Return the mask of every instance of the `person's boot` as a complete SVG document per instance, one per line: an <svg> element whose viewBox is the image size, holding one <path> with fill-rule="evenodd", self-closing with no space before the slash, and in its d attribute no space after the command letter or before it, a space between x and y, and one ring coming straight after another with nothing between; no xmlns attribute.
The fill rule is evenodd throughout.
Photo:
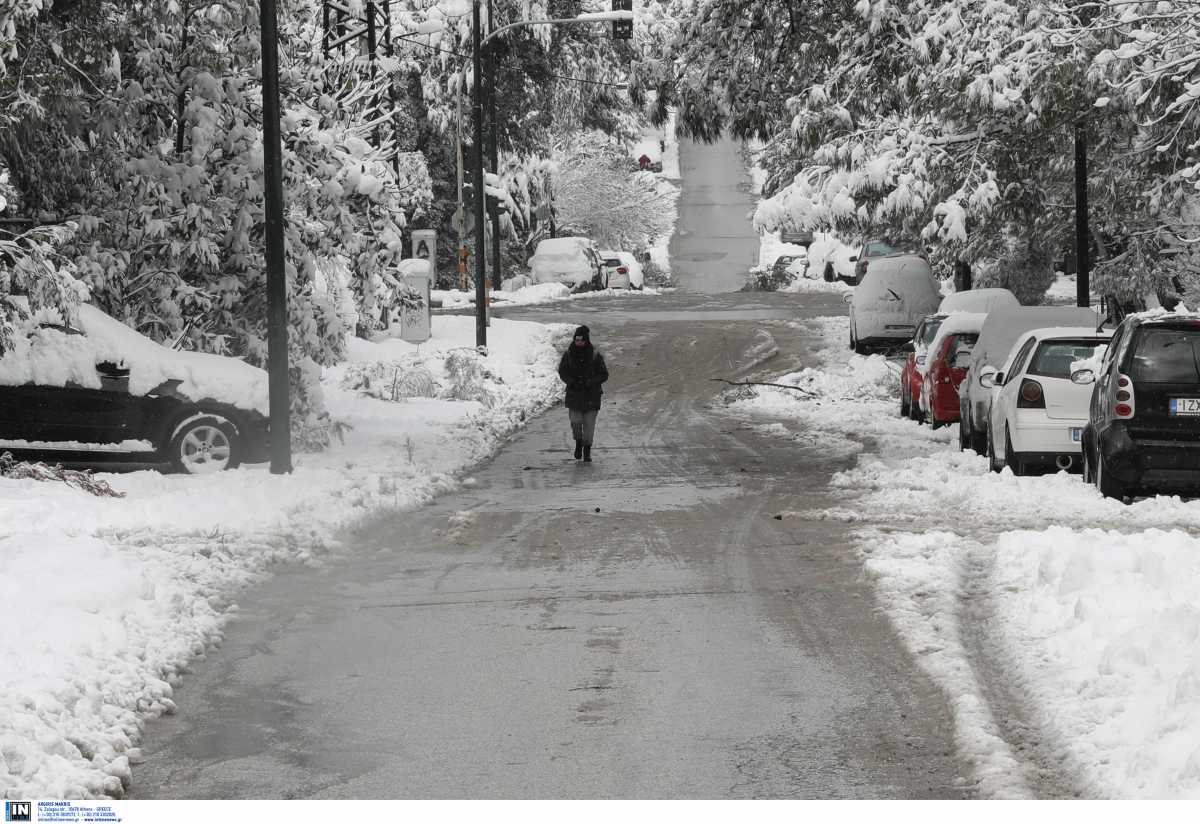
<svg viewBox="0 0 1200 824"><path fill-rule="evenodd" d="M583 445L583 462L592 462L591 453L591 445Z"/></svg>
<svg viewBox="0 0 1200 824"><path fill-rule="evenodd" d="M575 443L574 458L577 460L581 458L584 453L584 449L582 440L576 438Z"/></svg>

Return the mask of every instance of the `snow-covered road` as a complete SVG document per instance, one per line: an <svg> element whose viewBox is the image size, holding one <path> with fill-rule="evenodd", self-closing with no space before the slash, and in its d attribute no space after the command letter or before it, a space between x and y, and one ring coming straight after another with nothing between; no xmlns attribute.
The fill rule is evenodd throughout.
<svg viewBox="0 0 1200 824"><path fill-rule="evenodd" d="M898 367L879 356L860 357L845 350L846 318L833 316L815 322L827 343L810 368L779 378L809 390L807 394L766 388L733 403L736 410L786 438L829 445L856 456L855 464L831 479L844 498L822 516L856 526L858 551L888 615L915 657L942 687L954 706L958 750L972 764L979 793L989 796L1193 797L1200 794L1200 543L1200 502L1168 497L1141 500L1128 506L1103 498L1073 474L1026 477L991 473L982 457L958 451L955 428L933 431L897 416Z"/></svg>
<svg viewBox="0 0 1200 824"><path fill-rule="evenodd" d="M760 374L811 358L818 340L793 320L817 312L796 295L674 295L574 303L574 319L589 324L613 375L599 423L594 465L573 462L564 412L558 409L535 421L475 477L476 485L402 517L386 517L346 541L356 549L321 569L296 571L255 590L221 646L175 694L181 711L151 726L132 791L136 797L612 797L957 797L973 794L968 771L954 755L951 716L944 698L915 666L878 610L849 541L854 526L837 520L773 517L801 500L816 513L834 507L842 493L827 484L832 473L851 466L851 457L816 443L786 443L728 416L713 378ZM520 310L522 318L562 317L561 307ZM841 305L836 296L822 296L823 312Z"/></svg>

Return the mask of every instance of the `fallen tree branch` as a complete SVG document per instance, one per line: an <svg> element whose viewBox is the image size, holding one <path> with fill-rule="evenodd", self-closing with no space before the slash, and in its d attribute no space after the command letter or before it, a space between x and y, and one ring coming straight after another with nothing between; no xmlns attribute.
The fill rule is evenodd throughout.
<svg viewBox="0 0 1200 824"><path fill-rule="evenodd" d="M810 397L819 397L819 395L808 390L798 386L767 382L745 381L733 381L721 378L710 378L711 381L721 382L733 386L761 386L788 389L800 392Z"/></svg>

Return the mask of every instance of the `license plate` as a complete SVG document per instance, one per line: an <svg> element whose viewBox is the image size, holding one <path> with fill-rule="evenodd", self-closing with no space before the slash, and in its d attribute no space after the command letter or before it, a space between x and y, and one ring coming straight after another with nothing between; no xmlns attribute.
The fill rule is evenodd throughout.
<svg viewBox="0 0 1200 824"><path fill-rule="evenodd" d="M1173 416L1200 416L1200 398L1171 398L1169 401L1169 413Z"/></svg>
<svg viewBox="0 0 1200 824"><path fill-rule="evenodd" d="M1070 427L1070 435L1072 442L1081 442L1082 429L1081 427Z"/></svg>

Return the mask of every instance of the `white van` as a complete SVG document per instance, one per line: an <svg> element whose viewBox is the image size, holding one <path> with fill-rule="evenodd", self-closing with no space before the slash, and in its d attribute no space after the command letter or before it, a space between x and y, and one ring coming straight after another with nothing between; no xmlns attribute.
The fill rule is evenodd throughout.
<svg viewBox="0 0 1200 824"><path fill-rule="evenodd" d="M897 346L911 339L919 322L926 316L935 313L941 300L941 294L928 262L919 255L891 255L872 262L863 280L849 297L851 326L850 345L858 354L866 354L872 347Z"/></svg>
<svg viewBox="0 0 1200 824"><path fill-rule="evenodd" d="M593 240L581 237L559 237L540 241L530 261L531 272L534 283L563 283L574 291L587 289L601 284L602 262Z"/></svg>

